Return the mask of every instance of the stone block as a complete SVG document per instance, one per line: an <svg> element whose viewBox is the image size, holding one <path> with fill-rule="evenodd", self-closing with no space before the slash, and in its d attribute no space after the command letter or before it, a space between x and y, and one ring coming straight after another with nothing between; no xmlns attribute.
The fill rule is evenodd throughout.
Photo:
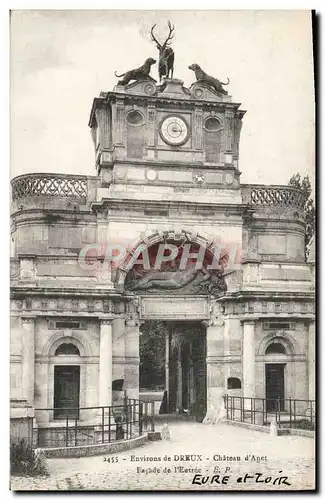
<svg viewBox="0 0 325 500"><path fill-rule="evenodd" d="M286 255L286 236L277 234L267 234L263 235L258 235L258 253L261 255Z"/></svg>

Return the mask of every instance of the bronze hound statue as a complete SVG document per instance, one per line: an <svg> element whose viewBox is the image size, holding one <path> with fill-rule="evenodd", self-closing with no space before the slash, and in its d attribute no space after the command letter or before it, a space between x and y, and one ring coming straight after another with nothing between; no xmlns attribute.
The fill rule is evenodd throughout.
<svg viewBox="0 0 325 500"><path fill-rule="evenodd" d="M217 79L207 74L201 69L199 65L195 64L193 64L189 66L190 70L194 71L197 81L202 81L200 82L205 83L211 87L213 87L216 91L225 95L229 94L228 93L227 91L223 89L222 85L228 85L230 81L227 77L228 82L224 83Z"/></svg>
<svg viewBox="0 0 325 500"><path fill-rule="evenodd" d="M152 65L156 63L156 62L157 61L152 58L147 58L143 65L138 68L131 70L128 71L123 74L119 75L118 75L115 70L115 76L119 78L123 76L122 80L118 80L118 85L126 85L132 80L141 81L145 79L149 76L151 68Z"/></svg>

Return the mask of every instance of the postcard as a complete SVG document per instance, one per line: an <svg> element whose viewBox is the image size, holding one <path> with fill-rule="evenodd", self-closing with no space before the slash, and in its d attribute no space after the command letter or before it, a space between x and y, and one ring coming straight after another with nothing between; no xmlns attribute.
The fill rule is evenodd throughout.
<svg viewBox="0 0 325 500"><path fill-rule="evenodd" d="M101 491L315 491L315 441L316 419L315 366L315 95L313 45L317 19L312 11L178 10L12 10L10 18L11 52L11 222L10 443L11 491Z"/></svg>

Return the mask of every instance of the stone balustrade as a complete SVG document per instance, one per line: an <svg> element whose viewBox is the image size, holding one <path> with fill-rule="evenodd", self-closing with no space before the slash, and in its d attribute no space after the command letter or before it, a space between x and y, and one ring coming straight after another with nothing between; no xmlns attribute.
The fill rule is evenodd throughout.
<svg viewBox="0 0 325 500"><path fill-rule="evenodd" d="M291 186L259 185L259 184L242 185L243 203L255 206L266 206L289 207L294 207L299 209L303 209L305 204L305 197L302 191Z"/></svg>
<svg viewBox="0 0 325 500"><path fill-rule="evenodd" d="M21 198L39 196L51 196L72 197L82 199L86 199L88 194L87 177L88 176L59 174L50 174L41 173L37 174L30 174L18 176L11 181L12 191L12 200L14 201Z"/></svg>

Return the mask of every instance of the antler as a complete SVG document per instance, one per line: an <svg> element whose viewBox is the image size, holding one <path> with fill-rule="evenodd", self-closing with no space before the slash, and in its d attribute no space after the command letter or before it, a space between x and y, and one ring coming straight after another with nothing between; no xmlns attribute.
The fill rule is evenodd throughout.
<svg viewBox="0 0 325 500"><path fill-rule="evenodd" d="M151 29L151 36L152 40L156 43L159 49L161 48L161 45L155 37L153 33L153 31L156 26L156 24L154 24Z"/></svg>
<svg viewBox="0 0 325 500"><path fill-rule="evenodd" d="M174 37L174 32L173 34L174 28L175 27L171 25L170 21L168 21L169 33L169 34L165 42L164 41L164 45L169 45Z"/></svg>

